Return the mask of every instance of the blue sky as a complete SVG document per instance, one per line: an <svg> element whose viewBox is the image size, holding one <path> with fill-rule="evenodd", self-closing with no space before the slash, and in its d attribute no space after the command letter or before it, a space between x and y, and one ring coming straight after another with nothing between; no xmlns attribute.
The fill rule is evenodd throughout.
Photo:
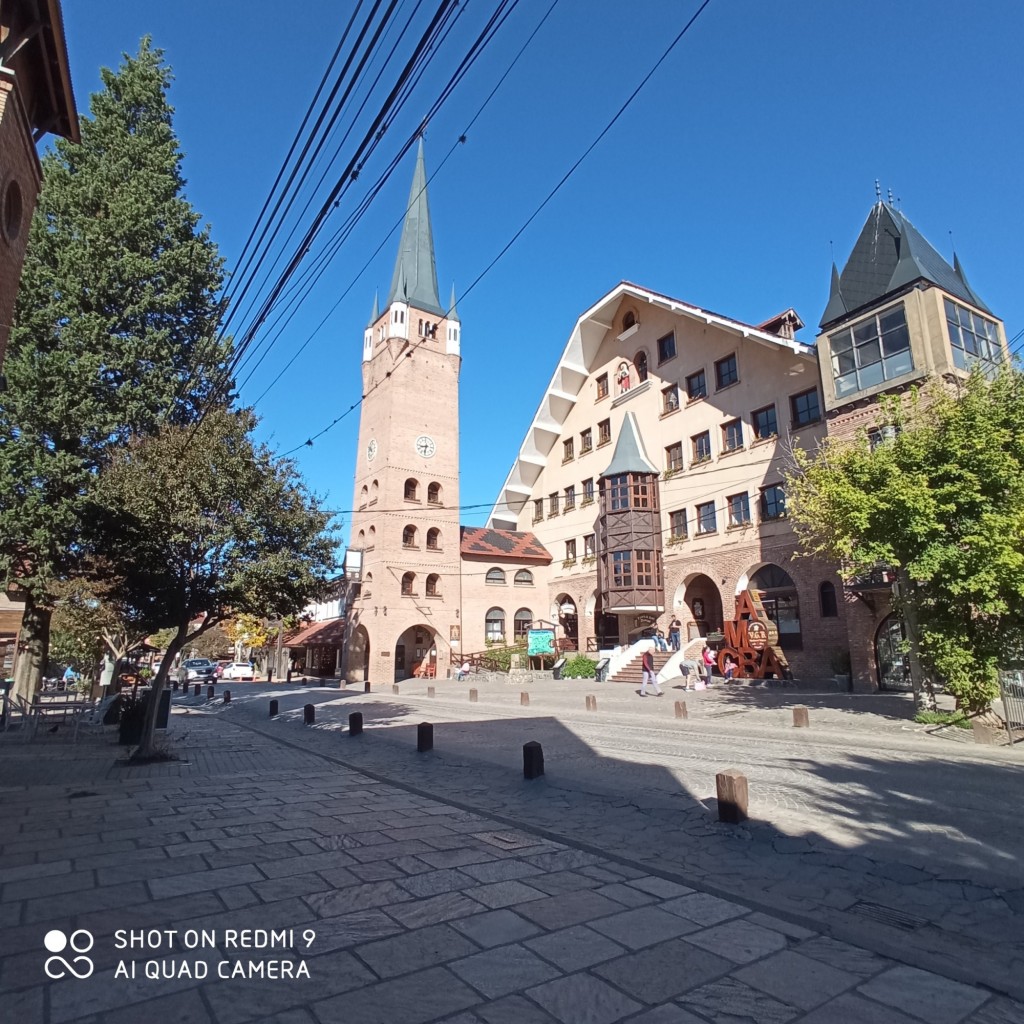
<svg viewBox="0 0 1024 1024"><path fill-rule="evenodd" d="M792 305L808 325L801 337L810 343L827 298L831 249L842 265L874 200L874 179L899 197L901 209L948 259L953 241L972 285L1013 335L1024 326L1022 153L1018 42L1024 37L1024 5L1008 0L967 5L951 0L785 0L714 0L605 139L507 254L467 296L463 294L596 136L698 6L697 0L561 0L484 113L429 186L442 301L454 281L463 328L461 403L463 504L465 524L480 524L504 480L577 316L622 278L754 324ZM259 0L63 0L75 96L84 111L102 65L112 66L148 32L175 71L171 94L191 201L209 225L230 267L235 263L353 6L348 0L306 0L295 6ZM283 451L292 450L359 399L361 338L377 289L387 294L397 246L397 231L360 278L356 275L402 214L412 173L411 154L374 203L248 384L241 398L254 402L327 314L327 323L257 406L264 437ZM550 0L522 0L482 59L428 127L425 152L431 174L549 6ZM311 486L337 510L350 509L358 414L352 414L295 457ZM387 139L387 158L418 123L426 103L494 5L474 0Z"/></svg>

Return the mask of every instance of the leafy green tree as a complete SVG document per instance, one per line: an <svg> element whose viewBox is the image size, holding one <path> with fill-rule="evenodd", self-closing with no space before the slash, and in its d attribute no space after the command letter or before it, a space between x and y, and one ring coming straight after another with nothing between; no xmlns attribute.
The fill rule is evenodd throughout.
<svg viewBox="0 0 1024 1024"><path fill-rule="evenodd" d="M134 58L126 55L118 71L102 70L103 89L91 98L91 116L82 118L81 145L61 139L43 159L43 187L32 225L14 323L4 369L9 384L0 407L0 580L17 578L26 599L17 690L28 693L36 688L46 661L50 619L57 581L81 575L79 536L96 475L112 454L134 438L154 434L160 424L193 422L225 365L230 346L215 339L221 311L222 264L209 235L185 197L180 153L167 96L172 73L146 38Z"/></svg>
<svg viewBox="0 0 1024 1024"><path fill-rule="evenodd" d="M128 606L147 609L174 630L157 676L139 755L152 754L156 707L170 666L178 652L217 625L245 614L261 617L296 613L322 592L334 571L335 538L329 531L330 516L308 492L290 462L253 443L249 435L256 421L250 411L212 411L196 429L166 426L154 437L137 439L118 451L100 477L90 519L93 525L90 541L119 567L118 597Z"/></svg>
<svg viewBox="0 0 1024 1024"><path fill-rule="evenodd" d="M814 456L796 452L797 470L788 480L788 510L806 551L839 562L846 578L862 575L881 563L895 568L899 583L895 602L904 619L914 692L919 704L931 705L929 681L937 676L967 712L985 709L997 693L997 668L1019 658L1024 645L1024 375L1008 367L990 381L978 371L955 390L940 384L903 402L895 397L882 402L880 413L892 436L872 450L865 434L852 443L830 441Z"/></svg>

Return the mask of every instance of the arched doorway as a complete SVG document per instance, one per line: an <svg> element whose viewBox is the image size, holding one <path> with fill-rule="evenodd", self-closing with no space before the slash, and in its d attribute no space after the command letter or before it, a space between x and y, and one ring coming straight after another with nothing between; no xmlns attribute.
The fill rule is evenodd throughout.
<svg viewBox="0 0 1024 1024"><path fill-rule="evenodd" d="M346 676L347 681L352 682L366 681L369 677L369 670L371 647L368 633L365 627L359 625L353 631L349 640L347 653Z"/></svg>
<svg viewBox="0 0 1024 1024"><path fill-rule="evenodd" d="M705 637L710 633L722 630L724 621L721 595L713 580L705 574L699 573L688 578L685 582L683 601L689 611L690 621L686 624L688 641L701 637Z"/></svg>
<svg viewBox="0 0 1024 1024"><path fill-rule="evenodd" d="M874 649L879 688L887 690L910 691L912 687L906 655L903 650L905 636L901 618L895 614L890 614L879 626L875 636Z"/></svg>
<svg viewBox="0 0 1024 1024"><path fill-rule="evenodd" d="M737 587L737 594L746 589L758 590L763 606L767 617L777 625L779 634L779 647L783 650L799 650L803 649L799 602L795 584L787 572L774 563L766 563L749 576L741 577Z"/></svg>
<svg viewBox="0 0 1024 1024"><path fill-rule="evenodd" d="M405 630L397 640L394 653L394 682L409 678L436 678L438 667L437 637L431 627L425 624L417 624Z"/></svg>
<svg viewBox="0 0 1024 1024"><path fill-rule="evenodd" d="M575 601L569 595L562 593L555 600L554 616L562 629L564 643L561 646L569 650L579 650L579 636L578 613Z"/></svg>

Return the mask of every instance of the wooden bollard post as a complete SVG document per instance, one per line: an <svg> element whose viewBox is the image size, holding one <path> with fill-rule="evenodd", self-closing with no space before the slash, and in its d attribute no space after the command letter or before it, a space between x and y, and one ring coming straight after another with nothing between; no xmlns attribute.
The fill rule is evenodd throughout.
<svg viewBox="0 0 1024 1024"><path fill-rule="evenodd" d="M524 744L523 749L524 779L534 779L544 775L544 760L542 746L538 741L531 741Z"/></svg>
<svg viewBox="0 0 1024 1024"><path fill-rule="evenodd" d="M417 730L417 748L418 752L426 752L433 749L433 724L424 722L418 725Z"/></svg>
<svg viewBox="0 0 1024 1024"><path fill-rule="evenodd" d="M364 693L371 693L371 684L368 680L364 682Z"/></svg>
<svg viewBox="0 0 1024 1024"><path fill-rule="evenodd" d="M209 685L207 689L207 699L212 700L215 695L215 685Z"/></svg>
<svg viewBox="0 0 1024 1024"><path fill-rule="evenodd" d="M529 706L530 702L530 694L526 691L521 691L520 696L520 702L521 706Z"/></svg>
<svg viewBox="0 0 1024 1024"><path fill-rule="evenodd" d="M436 688L433 686L429 686L427 690L427 694L428 698L434 698L436 695Z"/></svg>
<svg viewBox="0 0 1024 1024"><path fill-rule="evenodd" d="M728 823L737 824L746 820L748 816L748 785L746 777L740 772L736 770L728 770L716 775L716 780L719 820Z"/></svg>
<svg viewBox="0 0 1024 1024"><path fill-rule="evenodd" d="M361 735L363 731L363 715L359 712L354 712L349 715L349 735Z"/></svg>
<svg viewBox="0 0 1024 1024"><path fill-rule="evenodd" d="M805 728L809 727L809 711L807 707L802 705L797 705L792 707L793 717L793 727L799 728L801 727Z"/></svg>
<svg viewBox="0 0 1024 1024"><path fill-rule="evenodd" d="M680 719L688 719L688 711L686 703L683 701L675 701L674 708L675 714L675 718Z"/></svg>
<svg viewBox="0 0 1024 1024"><path fill-rule="evenodd" d="M311 725L315 723L315 706L312 704L306 704L304 707L304 725Z"/></svg>
<svg viewBox="0 0 1024 1024"><path fill-rule="evenodd" d="M231 694L229 690L225 690L223 694L223 703L230 703L231 699Z"/></svg>
<svg viewBox="0 0 1024 1024"><path fill-rule="evenodd" d="M392 691L394 695L398 695L400 692L400 688L398 684L393 684L392 689Z"/></svg>
<svg viewBox="0 0 1024 1024"><path fill-rule="evenodd" d="M469 702L478 702L478 690L474 688L469 690Z"/></svg>
<svg viewBox="0 0 1024 1024"><path fill-rule="evenodd" d="M586 695L586 711L595 711L595 713L597 709L597 705L596 696L592 695Z"/></svg>
<svg viewBox="0 0 1024 1024"><path fill-rule="evenodd" d="M272 699L269 703L269 717L275 717L279 712L279 703L277 699Z"/></svg>
<svg viewBox="0 0 1024 1024"><path fill-rule="evenodd" d="M201 684L197 683L194 686L194 696L199 698L201 691ZM187 690L187 683L186 688Z"/></svg>

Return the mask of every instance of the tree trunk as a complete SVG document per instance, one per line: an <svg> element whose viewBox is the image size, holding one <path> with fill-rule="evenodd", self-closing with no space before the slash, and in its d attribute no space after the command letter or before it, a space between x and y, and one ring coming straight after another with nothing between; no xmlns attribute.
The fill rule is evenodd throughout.
<svg viewBox="0 0 1024 1024"><path fill-rule="evenodd" d="M152 757L156 752L155 735L156 724L162 694L166 686L166 680L175 657L185 644L188 637L188 622L180 626L176 635L169 644L163 657L159 671L153 681L140 743L133 757L138 758Z"/></svg>
<svg viewBox="0 0 1024 1024"><path fill-rule="evenodd" d="M29 701L33 700L41 689L43 676L48 656L50 625L52 610L39 604L32 591L26 591L25 604L18 644L19 653L15 670L15 681L13 693Z"/></svg>
<svg viewBox="0 0 1024 1024"><path fill-rule="evenodd" d="M936 700L931 679L924 670L920 652L920 640L915 587L906 569L901 567L898 571L900 606L908 643L908 659L915 707L919 710L936 710Z"/></svg>

